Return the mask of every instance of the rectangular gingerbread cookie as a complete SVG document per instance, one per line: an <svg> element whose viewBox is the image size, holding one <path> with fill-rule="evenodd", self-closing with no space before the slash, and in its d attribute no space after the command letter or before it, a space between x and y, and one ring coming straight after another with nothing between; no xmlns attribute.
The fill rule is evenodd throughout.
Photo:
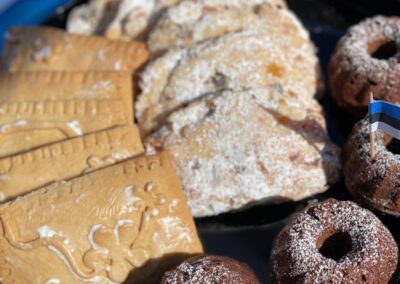
<svg viewBox="0 0 400 284"><path fill-rule="evenodd" d="M148 52L144 43L131 41L127 42L123 41L111 40L104 37L70 34L61 29L46 27L23 26L11 28L7 34L5 47L2 59L1 69L8 72L23 71L38 71L42 70L61 71L86 71L90 70L105 71L127 71L132 73L147 61L148 57Z"/></svg>
<svg viewBox="0 0 400 284"><path fill-rule="evenodd" d="M175 265L185 257L203 252L179 179L175 173L169 156L165 152L152 156L144 156L132 159L69 181L57 183L43 188L9 203L0 205L0 276L3 284L16 283L20 284L43 283L122 283L127 280L131 283L159 283L163 272Z"/></svg>
<svg viewBox="0 0 400 284"><path fill-rule="evenodd" d="M80 100L76 99L66 100L36 100L33 97L31 101L9 102L0 102L0 157L4 157L27 151L37 147L61 141L86 134L106 129L114 126L134 124L124 110L124 106L125 102L121 99L102 99Z"/></svg>
<svg viewBox="0 0 400 284"><path fill-rule="evenodd" d="M94 133L46 146L21 154L11 157L0 159L0 202L10 200L16 197L27 193L56 181L70 179L100 168L102 168L126 159L143 154L144 150L141 141L137 127L133 126L122 126Z"/></svg>
<svg viewBox="0 0 400 284"><path fill-rule="evenodd" d="M79 99L83 100L100 99L123 99L125 108L127 115L133 119L133 102L134 92L132 84L132 75L128 72L104 71L77 71L73 72L57 71L36 71L31 72L0 73L0 102L13 102L41 100L62 100Z"/></svg>

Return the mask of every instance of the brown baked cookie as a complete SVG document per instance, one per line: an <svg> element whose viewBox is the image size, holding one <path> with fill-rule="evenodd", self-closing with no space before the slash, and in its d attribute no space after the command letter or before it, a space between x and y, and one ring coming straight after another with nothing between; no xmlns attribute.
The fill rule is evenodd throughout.
<svg viewBox="0 0 400 284"><path fill-rule="evenodd" d="M318 74L317 70L318 62L313 45L310 41L308 35L299 25L298 21L287 10L271 10L274 20L268 23L239 32L233 33L187 48L174 48L150 63L141 75L140 87L141 91L136 104L136 113L140 128L145 135L159 127L167 115L172 111L207 94L222 90L245 90L251 88L275 88L285 93L300 97L307 104L317 91Z"/></svg>
<svg viewBox="0 0 400 284"><path fill-rule="evenodd" d="M329 84L334 99L338 105L347 109L354 114L358 116L365 115L369 101L369 96L372 91L375 98L397 103L400 102L400 82L398 79L400 75L400 47L399 43L400 33L400 17L393 17L375 16L375 17L367 19L350 28L346 35L340 40L332 57L329 67Z"/></svg>
<svg viewBox="0 0 400 284"><path fill-rule="evenodd" d="M343 164L346 187L355 200L360 203L384 213L396 216L400 216L400 196L399 179L400 167L399 142L380 131L375 132L376 148L376 156L374 160L371 159L370 153L369 122L368 118L364 118L355 125L344 147L343 156Z"/></svg>
<svg viewBox="0 0 400 284"><path fill-rule="evenodd" d="M260 284L260 282L257 278L252 270L244 263L242 263L228 257L208 255L202 255L187 259L172 270L166 272L162 280L162 284L238 284Z"/></svg>
<svg viewBox="0 0 400 284"><path fill-rule="evenodd" d="M166 10L149 35L148 46L152 53L158 52L173 46L182 46L186 47L202 41L220 36L227 33L236 31L259 24L260 20L270 16L266 10L271 8L265 6L273 6L279 9L287 6L284 0L199 0L185 0Z"/></svg>
<svg viewBox="0 0 400 284"><path fill-rule="evenodd" d="M350 201L340 201L329 199L313 205L294 215L288 224L277 237L272 248L271 264L273 283L279 284L328 283L336 284L343 283L357 283L386 284L391 282L397 268L398 258L398 247L389 230L382 224L380 220L369 211Z"/></svg>
<svg viewBox="0 0 400 284"><path fill-rule="evenodd" d="M0 70L5 72L28 71L124 71L133 73L142 66L148 59L148 52L144 43L132 41L130 42L111 40L103 37L93 36L83 36L68 33L61 29L42 26L38 27L30 26L21 26L11 28L7 34L6 43L0 65Z"/></svg>
<svg viewBox="0 0 400 284"><path fill-rule="evenodd" d="M316 105L313 109L306 109L298 99L274 89L269 90L259 89L240 92L227 91L203 97L185 108L176 111L167 119L167 124L144 141L149 151L153 148L167 150L171 155L184 188L192 214L196 217L210 216L234 210L242 209L260 203L291 201L299 200L324 191L339 179L340 174L339 149L329 141L321 113Z"/></svg>

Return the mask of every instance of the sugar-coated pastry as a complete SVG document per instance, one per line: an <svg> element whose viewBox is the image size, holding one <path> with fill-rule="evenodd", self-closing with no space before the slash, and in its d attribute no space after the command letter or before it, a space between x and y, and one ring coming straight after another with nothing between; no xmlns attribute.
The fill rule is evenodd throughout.
<svg viewBox="0 0 400 284"><path fill-rule="evenodd" d="M154 156L135 158L69 181L56 183L38 190L15 201L0 205L0 276L2 283L30 284L35 283L123 283L160 283L163 273L176 265L186 258L201 253L202 248L179 181L175 174L167 153L160 153Z"/></svg>
<svg viewBox="0 0 400 284"><path fill-rule="evenodd" d="M338 43L329 65L329 85L334 99L338 105L347 109L354 114L358 116L362 116L366 114L370 93L373 92L375 98L397 103L400 102L400 82L398 79L400 75L400 66L399 62L400 54L400 46L399 42L400 34L400 17L394 17L377 16L367 19L351 27Z"/></svg>
<svg viewBox="0 0 400 284"><path fill-rule="evenodd" d="M324 191L340 178L340 150L328 139L323 117L316 101L312 109L305 108L301 100L289 94L283 94L275 89L259 89L239 92L227 91L204 97L175 112L168 117L167 122L161 129L148 137L145 141L149 151L153 148L167 150L172 156L178 174L182 182L192 213L196 217L210 216L234 210L242 209L264 202L277 202L299 200Z"/></svg>
<svg viewBox="0 0 400 284"><path fill-rule="evenodd" d="M317 93L319 78L317 70L318 60L308 34L293 15L285 9L277 9L269 5L265 12L269 15L265 21L254 27L247 27L242 31L229 34L197 44L189 48L172 48L167 53L148 64L142 74L139 84L141 91L136 104L136 114L140 128L144 135L160 127L165 117L171 112L210 93L228 89L238 91L253 88L273 88L285 93L290 93L300 98L307 104Z"/></svg>
<svg viewBox="0 0 400 284"><path fill-rule="evenodd" d="M340 201L330 199L311 205L293 216L287 225L279 234L274 242L271 257L272 283L281 284L329 283L334 284L346 283L353 284L363 283L380 284L392 283L397 268L398 258L398 247L390 232L373 213L350 201Z"/></svg>
<svg viewBox="0 0 400 284"><path fill-rule="evenodd" d="M125 40L140 39L146 38L147 34L161 15L164 9L179 2L181 0L92 0L87 4L83 4L73 9L68 17L67 24L67 30L73 33L89 35L93 34L104 35L112 39L121 39Z"/></svg>
<svg viewBox="0 0 400 284"><path fill-rule="evenodd" d="M252 270L245 264L237 261L228 257L211 255L200 255L187 259L175 268L165 273L161 284L260 284L260 282L257 278Z"/></svg>
<svg viewBox="0 0 400 284"><path fill-rule="evenodd" d="M266 11L271 9L270 4L278 9L286 6L285 0L185 0L167 9L150 33L147 43L151 53L156 53L173 46L182 46L186 47L202 41L220 36L227 33L237 31L260 24L260 22L265 21L272 20L271 14ZM278 13L275 9L273 13Z"/></svg>

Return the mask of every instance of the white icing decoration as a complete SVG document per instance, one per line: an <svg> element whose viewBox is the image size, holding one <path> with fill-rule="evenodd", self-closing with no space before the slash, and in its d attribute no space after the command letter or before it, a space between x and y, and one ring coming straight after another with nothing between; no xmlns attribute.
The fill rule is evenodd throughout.
<svg viewBox="0 0 400 284"><path fill-rule="evenodd" d="M48 245L48 248L56 254L65 264L69 269L76 279L86 282L97 283L99 283L105 280L104 278L100 276L96 276L89 279L87 279L80 277L77 275L76 274L63 254L55 247L51 245Z"/></svg>
<svg viewBox="0 0 400 284"><path fill-rule="evenodd" d="M33 56L34 60L45 60L49 58L50 58L51 54L52 51L51 46L44 46L44 47L37 51L33 53Z"/></svg>
<svg viewBox="0 0 400 284"><path fill-rule="evenodd" d="M154 217L158 216L159 212L160 211L156 208L153 208L151 212L151 215Z"/></svg>
<svg viewBox="0 0 400 284"><path fill-rule="evenodd" d="M133 221L128 219L124 219L126 220L119 220L115 226L113 230L115 236L118 243L119 243L119 236L118 232L119 228L125 225L129 224L133 224Z"/></svg>
<svg viewBox="0 0 400 284"><path fill-rule="evenodd" d="M172 212L177 205L179 204L179 200L177 199L173 199L170 204L168 208L169 213L173 213Z"/></svg>
<svg viewBox="0 0 400 284"><path fill-rule="evenodd" d="M37 231L39 235L40 238L51 238L55 235L57 235L57 233L49 228L48 226L42 226L40 227L39 227Z"/></svg>
<svg viewBox="0 0 400 284"><path fill-rule="evenodd" d="M93 225L90 230L88 236L88 240L90 244L92 249L95 250L99 250L103 252L108 254L108 250L104 248L99 247L95 241L94 240L94 233L98 230L102 228L105 228L105 226L101 224L95 224L97 225Z"/></svg>
<svg viewBox="0 0 400 284"><path fill-rule="evenodd" d="M67 123L68 127L74 132L78 135L82 135L83 133L79 123L77 120L73 120L68 122Z"/></svg>
<svg viewBox="0 0 400 284"><path fill-rule="evenodd" d="M39 236L39 238L44 239L51 238L55 236L59 236L59 237L63 238L63 243L69 250L73 252L75 248L73 246L70 242L69 239L64 236L61 232L57 232L49 228L49 227L45 225L38 228L37 232Z"/></svg>
<svg viewBox="0 0 400 284"><path fill-rule="evenodd" d="M60 282L61 281L57 278L52 278L48 279L45 283L46 284L59 284Z"/></svg>
<svg viewBox="0 0 400 284"><path fill-rule="evenodd" d="M116 71L120 71L121 69L121 60L118 60L115 64L114 68L115 68Z"/></svg>
<svg viewBox="0 0 400 284"><path fill-rule="evenodd" d="M0 132L4 133L5 132L11 128L20 126L24 126L27 125L27 121L25 120L19 119L21 120L16 120L15 122L9 123L4 124L0 126Z"/></svg>
<svg viewBox="0 0 400 284"><path fill-rule="evenodd" d="M128 204L129 208L128 211L130 212L134 210L133 206L136 202L141 200L141 199L134 195L133 190L134 192L134 186L132 185L128 185L130 186L125 187L124 191L125 195L128 200Z"/></svg>

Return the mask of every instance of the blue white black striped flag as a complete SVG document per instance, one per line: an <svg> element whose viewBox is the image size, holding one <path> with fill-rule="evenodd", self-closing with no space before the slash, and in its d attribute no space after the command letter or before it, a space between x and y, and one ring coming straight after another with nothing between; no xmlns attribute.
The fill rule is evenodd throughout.
<svg viewBox="0 0 400 284"><path fill-rule="evenodd" d="M378 129L383 131L395 138L400 140L400 106L392 104L387 102L381 101L372 101L369 105L370 127L370 131L373 132L377 131Z"/></svg>

